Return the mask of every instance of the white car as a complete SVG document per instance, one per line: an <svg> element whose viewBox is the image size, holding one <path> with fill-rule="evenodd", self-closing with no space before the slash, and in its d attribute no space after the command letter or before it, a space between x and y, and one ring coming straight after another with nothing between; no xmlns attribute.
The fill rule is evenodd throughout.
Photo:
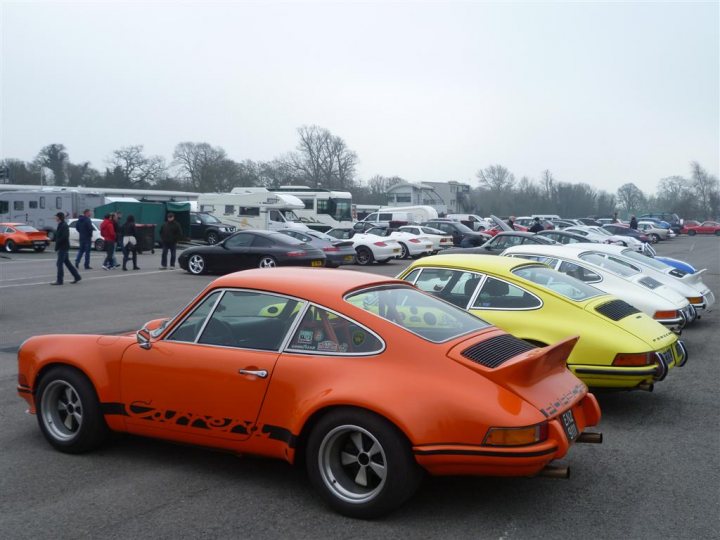
<svg viewBox="0 0 720 540"><path fill-rule="evenodd" d="M661 240L667 240L676 236L671 229L665 229L650 221L639 221L638 223L637 230L643 233L650 238L653 243L657 243Z"/></svg>
<svg viewBox="0 0 720 540"><path fill-rule="evenodd" d="M97 251L104 251L105 242L100 233L100 226L103 220L99 219L91 219L93 227L92 240L92 247ZM79 234L75 226L77 219L76 218L68 220L69 232L70 248L79 248Z"/></svg>
<svg viewBox="0 0 720 540"><path fill-rule="evenodd" d="M603 253L596 250L597 245L577 243L565 245L525 245L508 248L501 255L521 257L542 262L559 271L575 277L623 300L624 308L633 307L647 314L673 331L679 331L688 323L695 319L696 313L687 298L668 286L661 283L653 283L646 280L647 276L641 272L606 258Z"/></svg>
<svg viewBox="0 0 720 540"><path fill-rule="evenodd" d="M421 236L430 240L433 244L433 249L432 253L435 254L441 250L453 247L453 237L438 229L426 226L408 225L399 227L398 231L410 233L417 236Z"/></svg>
<svg viewBox="0 0 720 540"><path fill-rule="evenodd" d="M326 234L339 239L348 239L353 241L353 246L356 252L356 264L363 265L368 265L375 261L381 264L387 263L392 259L401 257L402 252L402 248L399 242L392 238L384 238L373 235L361 233L357 233L351 228L335 228L327 231Z"/></svg>
<svg viewBox="0 0 720 540"><path fill-rule="evenodd" d="M635 238L628 236L614 235L601 227L591 226L575 227L569 227L563 230L568 232L572 232L588 238L599 243L610 243L629 247L641 253L650 253L654 255L655 251L647 244Z"/></svg>
<svg viewBox="0 0 720 540"><path fill-rule="evenodd" d="M627 264L638 269L652 279L670 287L687 298L696 311L709 309L715 302L714 294L700 278L705 269L699 271L693 274L684 273L656 259L640 254L629 248L605 244L592 247L594 251L603 253L607 257L621 263Z"/></svg>
<svg viewBox="0 0 720 540"><path fill-rule="evenodd" d="M401 254L399 258L403 259L410 258L414 258L431 254L433 250L433 242L424 236L419 236L409 233L383 227L376 227L370 229L365 232L366 235L373 235L385 239L392 239L397 241L401 247Z"/></svg>

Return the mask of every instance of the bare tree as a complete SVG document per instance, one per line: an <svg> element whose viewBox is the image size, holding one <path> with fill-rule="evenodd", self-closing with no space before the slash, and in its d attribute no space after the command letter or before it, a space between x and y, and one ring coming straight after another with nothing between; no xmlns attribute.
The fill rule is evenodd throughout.
<svg viewBox="0 0 720 540"><path fill-rule="evenodd" d="M52 171L54 184L58 186L63 186L67 184L67 175L66 170L69 156L64 145L55 143L43 147L36 157L34 163L37 167L50 169Z"/></svg>
<svg viewBox="0 0 720 540"><path fill-rule="evenodd" d="M322 187L330 189L349 189L354 185L357 162L357 154L350 150L343 139L333 135L329 130L315 125L299 127L298 132L300 139L296 152L289 154L287 162L294 172L294 177L301 182L315 188Z"/></svg>
<svg viewBox="0 0 720 540"><path fill-rule="evenodd" d="M513 189L515 181L515 177L508 169L501 165L491 165L484 169L478 171L476 175L479 180L481 186L484 187L497 194L504 191L510 191Z"/></svg>
<svg viewBox="0 0 720 540"><path fill-rule="evenodd" d="M641 208L645 201L645 197L642 191L633 183L626 183L619 188L617 192L618 203L629 213L635 213Z"/></svg>
<svg viewBox="0 0 720 540"><path fill-rule="evenodd" d="M112 167L116 178L121 178L125 187L131 187L142 188L147 187L164 177L167 168L164 159L160 156L145 156L143 153L143 145L133 145L114 150L108 162Z"/></svg>
<svg viewBox="0 0 720 540"><path fill-rule="evenodd" d="M555 180L551 172L547 169L542 172L541 180L541 184L543 188L545 197L548 201L552 201L554 197L555 188L554 184Z"/></svg>
<svg viewBox="0 0 720 540"><path fill-rule="evenodd" d="M718 209L714 203L718 196L718 179L714 176L710 174L695 161L691 162L692 182L692 188L697 198L702 217L710 220Z"/></svg>
<svg viewBox="0 0 720 540"><path fill-rule="evenodd" d="M208 143L183 142L176 145L173 155L173 165L179 168L181 176L185 178L195 190L203 192L223 191L229 184L233 184L232 178L236 175L237 171L233 170L233 165L227 157L225 150L220 147L214 147Z"/></svg>

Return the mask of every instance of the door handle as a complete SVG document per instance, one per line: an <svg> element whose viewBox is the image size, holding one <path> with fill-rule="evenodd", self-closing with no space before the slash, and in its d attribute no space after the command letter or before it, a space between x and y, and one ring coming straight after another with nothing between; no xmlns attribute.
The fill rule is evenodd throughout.
<svg viewBox="0 0 720 540"><path fill-rule="evenodd" d="M254 370L240 369L239 368L238 373L242 375L246 375L255 376L261 378L266 378L268 374L269 373L265 370Z"/></svg>

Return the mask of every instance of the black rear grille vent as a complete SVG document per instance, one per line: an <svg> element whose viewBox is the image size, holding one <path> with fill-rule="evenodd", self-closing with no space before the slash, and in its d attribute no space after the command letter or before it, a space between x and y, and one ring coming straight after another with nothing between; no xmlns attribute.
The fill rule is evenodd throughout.
<svg viewBox="0 0 720 540"><path fill-rule="evenodd" d="M466 358L476 363L492 369L497 367L514 357L535 348L534 346L508 334L494 337L465 349L461 354Z"/></svg>
<svg viewBox="0 0 720 540"><path fill-rule="evenodd" d="M640 310L621 300L613 300L597 307L596 306L596 311L613 320L618 321L630 315L641 312Z"/></svg>
<svg viewBox="0 0 720 540"><path fill-rule="evenodd" d="M662 284L653 278L648 276L649 277L644 277L639 280L639 283L651 289L655 289L661 286Z"/></svg>

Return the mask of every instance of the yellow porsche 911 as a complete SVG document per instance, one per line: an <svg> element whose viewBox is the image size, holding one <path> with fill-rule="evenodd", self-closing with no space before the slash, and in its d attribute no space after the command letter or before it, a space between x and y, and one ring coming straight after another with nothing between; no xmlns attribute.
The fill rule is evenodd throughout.
<svg viewBox="0 0 720 540"><path fill-rule="evenodd" d="M674 333L624 301L538 262L506 257L458 254L433 256L417 260L398 276L423 290L458 306L532 344L543 347L577 334L580 338L567 361L568 367L590 387L652 390L654 383L663 380L671 368L683 366L688 358L686 348Z"/></svg>

